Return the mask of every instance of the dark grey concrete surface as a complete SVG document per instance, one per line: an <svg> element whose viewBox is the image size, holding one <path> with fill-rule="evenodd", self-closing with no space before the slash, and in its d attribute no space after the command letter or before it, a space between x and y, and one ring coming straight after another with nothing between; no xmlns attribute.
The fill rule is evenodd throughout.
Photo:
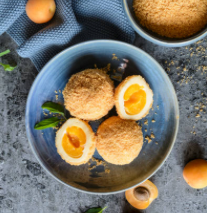
<svg viewBox="0 0 207 213"><path fill-rule="evenodd" d="M11 55L5 56L3 62L16 61L19 66L12 72L5 72L0 66L0 213L83 213L90 207L103 206L107 206L106 213L135 213L140 211L133 208L126 201L123 193L107 196L100 196L84 194L70 189L54 180L42 169L33 155L28 143L26 135L24 122L25 116L24 116L26 100L31 85L38 73L32 64L29 59L22 59L15 52L16 44L10 39L8 35L4 34L0 37L0 52L8 48L12 51ZM206 39L188 47L176 48L167 48L154 45L138 37L136 45L151 55L161 64L168 74L176 90L179 101L180 111L180 126L178 136L173 150L165 164L151 179L157 186L159 190L159 198L146 210L142 212L148 213L207 213L207 189L197 190L190 188L183 179L182 172L184 165L190 160L196 158L202 158L207 159L207 117L206 113L207 97L207 39Z"/></svg>

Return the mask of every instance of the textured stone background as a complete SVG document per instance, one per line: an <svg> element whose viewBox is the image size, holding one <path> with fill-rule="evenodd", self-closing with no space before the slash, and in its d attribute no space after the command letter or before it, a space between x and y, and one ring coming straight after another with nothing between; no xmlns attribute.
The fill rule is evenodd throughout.
<svg viewBox="0 0 207 213"><path fill-rule="evenodd" d="M139 211L132 208L127 202L124 197L124 193L107 196L102 196L90 195L74 191L68 188L54 180L41 168L31 151L27 140L24 122L25 116L24 116L26 100L31 85L38 73L30 61L30 60L20 58L15 52L16 45L5 33L0 38L0 52L9 48L13 53L3 58L3 62L13 61L17 62L18 68L11 72L5 72L0 66L0 213L67 213L82 213L90 207L103 206L108 206L106 213L138 213ZM154 45L138 37L136 45L144 50L154 57L164 68L172 81L178 96L180 108L180 128L176 143L170 156L163 166L151 179L157 186L160 194L158 198L144 213L207 213L207 188L202 190L196 190L189 187L184 181L182 177L182 171L185 164L190 160L196 158L202 158L207 159L207 117L206 113L207 97L207 39L204 40L188 47L176 48L167 48Z"/></svg>

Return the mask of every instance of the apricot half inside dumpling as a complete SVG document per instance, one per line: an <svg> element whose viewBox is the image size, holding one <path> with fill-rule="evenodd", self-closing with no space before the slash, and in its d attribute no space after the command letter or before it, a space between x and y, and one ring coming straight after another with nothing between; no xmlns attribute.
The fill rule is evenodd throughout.
<svg viewBox="0 0 207 213"><path fill-rule="evenodd" d="M130 189L125 192L125 196L128 202L134 207L138 209L146 209L152 202L152 201L158 197L158 190L157 188L151 181L147 180L146 181L134 188Z"/></svg>
<svg viewBox="0 0 207 213"><path fill-rule="evenodd" d="M144 78L138 75L128 76L124 81L123 80L115 90L115 103L118 115L123 119L139 120L146 116L149 112L150 108L152 107L153 101L153 93L149 86L146 82Z"/></svg>
<svg viewBox="0 0 207 213"><path fill-rule="evenodd" d="M69 118L57 132L56 135L56 142L57 152L59 153L63 160L72 165L78 165L86 163L92 156L94 154L95 148L95 136L93 131L90 125L86 122L82 120L75 118Z"/></svg>

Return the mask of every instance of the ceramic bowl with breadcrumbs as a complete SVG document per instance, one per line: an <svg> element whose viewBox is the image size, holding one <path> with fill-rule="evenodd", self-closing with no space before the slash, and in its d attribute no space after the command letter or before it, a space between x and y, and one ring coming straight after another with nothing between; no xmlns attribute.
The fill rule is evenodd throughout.
<svg viewBox="0 0 207 213"><path fill-rule="evenodd" d="M186 46L196 42L204 38L207 34L207 5L206 0L189 0L191 1L181 0L177 1L173 0L165 0L167 1L159 0L122 0L123 6L125 12L129 22L136 32L141 36L149 41L162 46L171 47L177 47Z"/></svg>

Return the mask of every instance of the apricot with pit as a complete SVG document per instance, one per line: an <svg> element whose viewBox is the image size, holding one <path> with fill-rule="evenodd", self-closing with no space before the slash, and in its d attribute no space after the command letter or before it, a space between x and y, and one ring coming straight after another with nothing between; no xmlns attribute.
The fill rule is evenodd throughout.
<svg viewBox="0 0 207 213"><path fill-rule="evenodd" d="M54 0L29 0L26 5L26 11L27 15L30 19L32 21L38 24L42 24L47 22L51 20L55 13L56 9L56 5Z"/></svg>
<svg viewBox="0 0 207 213"><path fill-rule="evenodd" d="M158 197L158 190L157 188L151 181L147 180L146 181L134 188L130 189L125 192L125 196L128 202L134 207L138 209L146 209L152 202L153 201Z"/></svg>
<svg viewBox="0 0 207 213"><path fill-rule="evenodd" d="M207 161L202 159L195 159L197 160L190 161L185 167L183 171L183 176L185 180L192 188L199 189L207 187Z"/></svg>

